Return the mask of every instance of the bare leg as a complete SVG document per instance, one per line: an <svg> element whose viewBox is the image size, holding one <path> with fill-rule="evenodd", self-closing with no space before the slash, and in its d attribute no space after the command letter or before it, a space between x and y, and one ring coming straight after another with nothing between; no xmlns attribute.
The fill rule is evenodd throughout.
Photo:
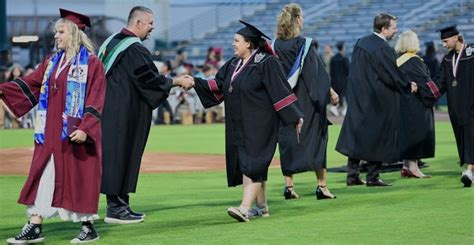
<svg viewBox="0 0 474 245"><path fill-rule="evenodd" d="M257 195L256 200L256 204L258 208L265 208L267 206L267 202L265 194L266 188L266 181L265 181L261 183L261 188L258 194Z"/></svg>
<svg viewBox="0 0 474 245"><path fill-rule="evenodd" d="M43 219L41 218L43 217L36 215L32 215L34 216L31 216L29 220L31 222L29 223L36 224L42 224Z"/></svg>
<svg viewBox="0 0 474 245"><path fill-rule="evenodd" d="M319 188L320 188L324 195L329 197L334 198L334 196L329 190L327 187L326 176L327 178L327 171L324 167L323 169L317 170L315 172Z"/></svg>
<svg viewBox="0 0 474 245"><path fill-rule="evenodd" d="M294 190L293 174L288 176L284 176L285 180L285 188L284 193L285 199L295 199L299 198L299 196Z"/></svg>
<svg viewBox="0 0 474 245"><path fill-rule="evenodd" d="M258 182L252 182L252 180L246 176L244 174L243 179L243 196L240 208L244 210L241 211L247 211L251 208L254 201L257 197L262 188L262 183Z"/></svg>
<svg viewBox="0 0 474 245"><path fill-rule="evenodd" d="M287 187L291 186L292 187L294 186L293 177L293 175L289 175L291 176L284 176L285 180L285 186Z"/></svg>

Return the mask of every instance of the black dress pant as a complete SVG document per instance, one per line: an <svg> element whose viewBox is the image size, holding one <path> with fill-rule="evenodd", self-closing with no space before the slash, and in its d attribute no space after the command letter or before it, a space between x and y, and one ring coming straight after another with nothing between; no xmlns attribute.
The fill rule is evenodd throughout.
<svg viewBox="0 0 474 245"><path fill-rule="evenodd" d="M366 180L367 182L376 181L379 177L380 172L382 167L382 162L374 161L369 161L366 166L368 171L366 176ZM347 169L347 180L348 182L353 181L357 179L359 179L359 173L360 175L359 169L360 159L348 158Z"/></svg>
<svg viewBox="0 0 474 245"><path fill-rule="evenodd" d="M129 195L127 194L120 194L118 195L106 195L107 201L107 212L110 213L118 214L127 211L128 213L129 209Z"/></svg>

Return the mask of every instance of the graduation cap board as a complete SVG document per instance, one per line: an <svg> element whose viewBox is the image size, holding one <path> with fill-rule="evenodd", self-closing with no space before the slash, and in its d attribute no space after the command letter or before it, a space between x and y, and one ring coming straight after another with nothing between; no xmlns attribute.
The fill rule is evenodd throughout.
<svg viewBox="0 0 474 245"><path fill-rule="evenodd" d="M449 25L444 27L437 30L437 32L440 32L440 37L441 39L445 39L459 34L459 32L456 27L458 26L454 24L455 25Z"/></svg>
<svg viewBox="0 0 474 245"><path fill-rule="evenodd" d="M265 37L266 38L270 40L272 39L266 35L261 31L257 28L251 24L242 20L240 20L238 21L245 25L246 26L242 28L236 32L236 33L249 38L252 39L257 39Z"/></svg>
<svg viewBox="0 0 474 245"><path fill-rule="evenodd" d="M91 24L90 19L88 16L81 14L68 10L60 8L60 17L63 18L67 19L71 21L76 24L79 28L79 29L84 30L86 26L91 27Z"/></svg>

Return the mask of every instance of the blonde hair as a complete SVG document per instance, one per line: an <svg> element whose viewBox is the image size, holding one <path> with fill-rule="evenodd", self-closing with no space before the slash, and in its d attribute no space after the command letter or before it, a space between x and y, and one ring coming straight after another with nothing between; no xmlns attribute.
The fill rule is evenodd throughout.
<svg viewBox="0 0 474 245"><path fill-rule="evenodd" d="M420 49L420 45L418 37L416 33L411 30L407 30L400 35L399 38L396 43L395 47L395 51L400 54L406 53L408 52L415 53L419 51Z"/></svg>
<svg viewBox="0 0 474 245"><path fill-rule="evenodd" d="M297 18L302 16L302 10L299 4L291 3L286 5L285 5L279 14L277 18L277 22L275 34L276 38L286 40L299 36L301 31L297 24Z"/></svg>
<svg viewBox="0 0 474 245"><path fill-rule="evenodd" d="M88 50L90 54L94 53L94 47L91 41L87 36L76 24L69 20L64 18L60 18L62 19L57 20L55 24L55 32L56 30L60 24L64 24L68 28L70 36L69 40L68 41L67 48L65 49L66 55L67 58L71 58L75 56L79 51L80 47L80 45L82 45Z"/></svg>

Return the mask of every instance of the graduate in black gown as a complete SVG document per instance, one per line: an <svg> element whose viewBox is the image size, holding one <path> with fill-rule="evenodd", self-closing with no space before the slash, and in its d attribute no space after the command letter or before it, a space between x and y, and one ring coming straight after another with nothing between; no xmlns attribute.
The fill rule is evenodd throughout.
<svg viewBox="0 0 474 245"><path fill-rule="evenodd" d="M344 120L338 141L336 146L336 150L349 158L347 168L348 172L347 179L347 186L365 184L359 177L359 163L361 159L368 161L367 166L368 170L366 186L391 186L379 178L382 162L395 162L401 158L399 143L400 105L401 94L411 92L411 85L403 74L396 66L396 53L388 44L386 40L392 38L397 31L396 17L386 13L382 13L375 16L374 21L374 33L359 39L354 47L346 91L348 106L347 114Z"/></svg>
<svg viewBox="0 0 474 245"><path fill-rule="evenodd" d="M338 52L335 56L332 57L331 62L331 68L330 73L331 81L331 85L339 97L339 103L337 107L338 111L340 115L345 116L347 111L347 102L345 96L345 91L347 84L347 77L349 73L350 62L349 61L345 54L345 46L344 42L340 41L336 45Z"/></svg>
<svg viewBox="0 0 474 245"><path fill-rule="evenodd" d="M426 91L419 87L419 93L427 94L431 94L437 99L447 91L448 106L448 110L453 130L455 135L458 153L461 166L467 165L467 169L462 173L461 180L465 187L472 187L474 164L474 48L470 45L464 42L464 40L457 29L456 25L450 25L439 30L441 34L441 38L443 47L449 50L449 53L443 57L440 67L440 71L435 79L437 86L431 83L430 90Z"/></svg>
<svg viewBox="0 0 474 245"><path fill-rule="evenodd" d="M414 94L403 94L401 101L401 123L400 140L402 149L401 153L402 159L405 159L401 171L401 177L429 178L430 176L422 173L418 166L418 159L434 157L435 147L435 139L434 122L433 107L436 100L431 97L426 98L422 98L419 93ZM402 33L398 39L394 50L400 55L397 61L397 65L400 69L408 77L409 81L415 82L418 87L427 87L428 82L433 82L430 76L429 70L427 66L420 57L416 55L420 48L419 40L415 32L409 30Z"/></svg>
<svg viewBox="0 0 474 245"><path fill-rule="evenodd" d="M104 222L122 224L142 222L145 214L132 211L129 205L129 193L134 193L136 189L141 161L150 128L153 109L157 108L168 96L171 87L177 85L190 88L194 83L191 76L172 79L159 74L148 50L142 45L141 41L147 39L153 29L153 12L146 7L138 6L132 9L129 15L127 28L123 28L120 32L112 35L101 46L98 56L104 64L106 72L107 84L104 108L102 116L103 158L103 168L101 192L107 196L107 214Z"/></svg>
<svg viewBox="0 0 474 245"><path fill-rule="evenodd" d="M251 24L241 21L245 26L234 35L233 45L235 52L235 57L226 62L220 69L215 78L211 80L206 80L195 77L195 89L204 107L209 108L225 101L226 162L228 186L235 186L243 184L243 197L240 207L230 207L227 214L241 222L247 222L250 218L269 215L265 192L268 169L276 149L280 122L286 125L291 125L296 130L300 130L302 126L302 114L296 103L297 99L287 82L281 66L276 57L272 55L271 47L265 41L264 37L268 37ZM251 207L256 200L256 207ZM297 141L296 135L293 141Z"/></svg>
<svg viewBox="0 0 474 245"><path fill-rule="evenodd" d="M279 136L279 145L281 168L282 172L285 177L285 184L284 195L287 200L299 197L294 189L293 174L309 171L314 171L318 180L315 194L318 199L336 198L327 188L326 175L328 131L328 121L326 113L326 105L330 96L330 80L323 63L313 43L309 43L311 46L304 60L298 59L299 53L304 51L305 38L300 35L304 20L301 8L298 4L292 3L284 6L277 19L276 38L274 45L275 52L282 63L285 74L289 74L296 62L305 62L295 83L289 82L298 98L297 102L304 114L305 121L299 143L295 141L296 134L293 125L281 126Z"/></svg>

